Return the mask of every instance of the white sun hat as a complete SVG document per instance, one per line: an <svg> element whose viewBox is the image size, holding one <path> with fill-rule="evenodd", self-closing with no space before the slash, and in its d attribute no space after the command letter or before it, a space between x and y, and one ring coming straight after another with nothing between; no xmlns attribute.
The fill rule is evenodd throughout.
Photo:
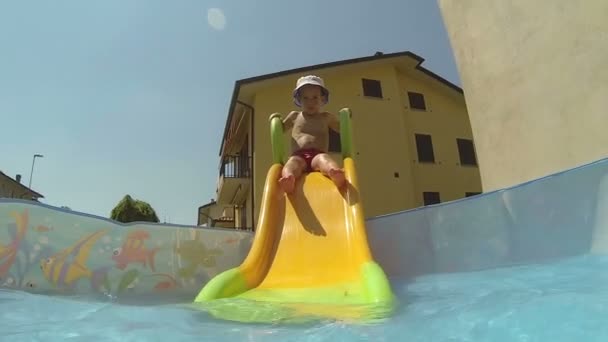
<svg viewBox="0 0 608 342"><path fill-rule="evenodd" d="M303 86L308 85L316 85L322 87L322 93L325 97L325 105L329 99L329 90L325 87L324 82L322 78L314 75L308 75L299 78L296 83L296 87L293 92L293 99L295 104L299 107L301 107L301 104L299 100L299 91Z"/></svg>

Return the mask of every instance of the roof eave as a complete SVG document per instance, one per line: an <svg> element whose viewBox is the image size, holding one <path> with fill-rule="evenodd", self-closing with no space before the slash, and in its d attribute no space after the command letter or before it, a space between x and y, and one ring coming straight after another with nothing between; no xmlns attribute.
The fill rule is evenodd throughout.
<svg viewBox="0 0 608 342"><path fill-rule="evenodd" d="M35 191L21 183L9 176L3 172L0 171L0 174L4 176L10 180L12 182L16 184L25 190L25 191L29 192L33 195L32 197L42 198L46 198L43 195Z"/></svg>
<svg viewBox="0 0 608 342"><path fill-rule="evenodd" d="M201 208L202 209L213 206L214 205L218 203L214 200L212 200L212 201L203 205L198 208L200 212Z"/></svg>
<svg viewBox="0 0 608 342"><path fill-rule="evenodd" d="M236 80L230 104L227 118L222 138L220 142L219 156L221 157L223 152L225 140L228 132L234 109L237 100L240 92L240 88L243 80Z"/></svg>

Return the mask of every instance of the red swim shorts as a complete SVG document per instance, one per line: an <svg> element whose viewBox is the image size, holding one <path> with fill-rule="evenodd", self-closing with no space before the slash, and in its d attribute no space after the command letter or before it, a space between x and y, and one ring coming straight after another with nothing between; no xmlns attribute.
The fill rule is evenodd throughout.
<svg viewBox="0 0 608 342"><path fill-rule="evenodd" d="M313 170L312 167L311 163L315 156L323 152L317 149L311 148L309 149L302 149L295 152L291 155L301 157L306 163L307 168L306 172L310 172Z"/></svg>

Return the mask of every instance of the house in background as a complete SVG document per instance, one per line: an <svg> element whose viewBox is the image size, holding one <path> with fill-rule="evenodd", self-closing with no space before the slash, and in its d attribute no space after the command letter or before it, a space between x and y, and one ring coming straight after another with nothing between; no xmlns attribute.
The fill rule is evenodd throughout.
<svg viewBox="0 0 608 342"><path fill-rule="evenodd" d="M221 228L235 228L234 209L233 205L219 205L213 200L208 203L198 208L198 214L197 225L200 226L212 227Z"/></svg>
<svg viewBox="0 0 608 342"><path fill-rule="evenodd" d="M345 106L352 110L353 150L366 217L373 217L481 193L481 182L468 114L462 89L421 66L422 58L408 51L388 54L379 53L365 57L311 66L236 81L220 150L220 164L216 199L206 206L225 215L232 214L234 228L248 229L255 228L267 172L272 162L269 116L276 111L284 115L296 109L292 101L292 92L297 79L303 75L314 74L323 78L330 92L330 98L326 110L336 113ZM339 158L341 149L339 134L330 133L330 153ZM285 141L288 147L290 136L286 133ZM231 207L228 212L221 208Z"/></svg>
<svg viewBox="0 0 608 342"><path fill-rule="evenodd" d="M0 198L14 198L30 200L38 201L39 198L44 198L44 196L22 184L21 183L21 175L17 175L15 180L12 178L0 171Z"/></svg>

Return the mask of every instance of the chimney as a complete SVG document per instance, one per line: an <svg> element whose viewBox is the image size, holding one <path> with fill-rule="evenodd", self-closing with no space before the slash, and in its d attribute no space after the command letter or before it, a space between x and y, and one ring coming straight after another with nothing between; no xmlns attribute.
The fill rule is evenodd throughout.
<svg viewBox="0 0 608 342"><path fill-rule="evenodd" d="M16 180L19 184L21 181L21 176L22 175L18 174L16 176Z"/></svg>

